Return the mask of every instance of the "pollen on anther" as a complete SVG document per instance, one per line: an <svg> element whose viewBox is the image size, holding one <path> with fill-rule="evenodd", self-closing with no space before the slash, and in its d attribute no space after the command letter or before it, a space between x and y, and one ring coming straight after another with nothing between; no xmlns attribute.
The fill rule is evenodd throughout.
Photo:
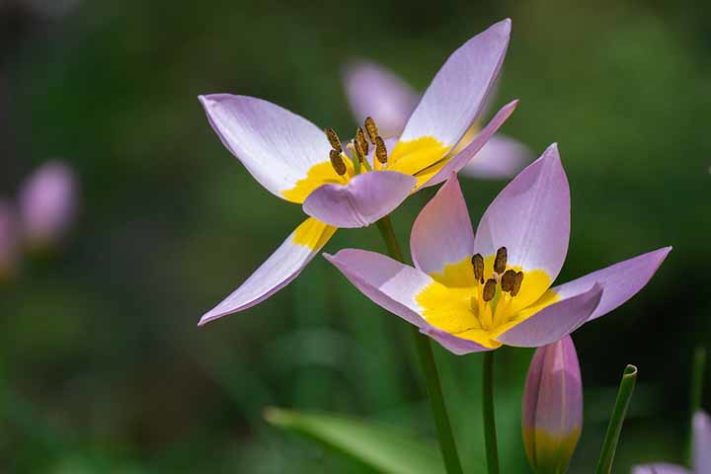
<svg viewBox="0 0 711 474"><path fill-rule="evenodd" d="M503 291L508 292L512 292L513 288L514 288L517 271L509 269L505 271L501 278L501 287Z"/></svg>
<svg viewBox="0 0 711 474"><path fill-rule="evenodd" d="M377 127L375 122L372 117L368 116L365 120L365 127L369 138L372 144L376 145L376 139L379 135Z"/></svg>
<svg viewBox="0 0 711 474"><path fill-rule="evenodd" d="M507 263L507 251L506 247L501 247L497 250L494 265L494 271L499 274L503 273L506 269Z"/></svg>
<svg viewBox="0 0 711 474"><path fill-rule="evenodd" d="M338 175L344 175L346 172L346 166L344 161L341 155L337 150L333 149L334 150L330 150L329 156L332 166Z"/></svg>
<svg viewBox="0 0 711 474"><path fill-rule="evenodd" d="M387 149L385 145L384 140L378 135L375 140L375 153L377 158L379 162L383 164L387 163Z"/></svg>
<svg viewBox="0 0 711 474"><path fill-rule="evenodd" d="M355 141L356 150L361 157L366 157L369 150L369 146L362 128L358 128L356 132Z"/></svg>
<svg viewBox="0 0 711 474"><path fill-rule="evenodd" d="M342 145L340 140L338 136L335 131L331 128L327 128L325 131L328 140L332 148L338 152L338 153L342 153L343 151Z"/></svg>
<svg viewBox="0 0 711 474"><path fill-rule="evenodd" d="M486 302L490 301L494 298L496 291L496 287L497 283L495 279L490 279L485 282L483 293L483 300Z"/></svg>
<svg viewBox="0 0 711 474"><path fill-rule="evenodd" d="M524 273L520 271L516 273L515 277L511 291L511 296L515 296L519 293L524 277Z"/></svg>
<svg viewBox="0 0 711 474"><path fill-rule="evenodd" d="M484 260L481 254L476 254L472 256L471 261L473 267L475 280L479 281L483 278L484 268Z"/></svg>

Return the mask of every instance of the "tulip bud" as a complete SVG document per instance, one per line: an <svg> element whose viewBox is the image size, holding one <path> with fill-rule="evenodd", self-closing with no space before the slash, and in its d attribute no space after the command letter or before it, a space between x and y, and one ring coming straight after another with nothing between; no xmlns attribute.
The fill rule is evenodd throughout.
<svg viewBox="0 0 711 474"><path fill-rule="evenodd" d="M711 417L706 413L702 411L697 411L693 417L693 446L692 444L693 458L692 464L695 473L702 474L707 473L711 473Z"/></svg>
<svg viewBox="0 0 711 474"><path fill-rule="evenodd" d="M17 230L17 223L15 213L10 204L4 201L0 201L0 282L12 277L16 269L19 254Z"/></svg>
<svg viewBox="0 0 711 474"><path fill-rule="evenodd" d="M28 246L33 249L42 249L56 245L64 236L70 228L75 216L77 204L77 183L73 170L63 162L53 161L41 166L30 175L21 188L19 198L19 204L23 235Z"/></svg>
<svg viewBox="0 0 711 474"><path fill-rule="evenodd" d="M538 348L531 362L526 380L523 404L523 414L522 419L524 443L529 462L536 473L561 473L565 472L575 449L581 433L583 404L581 374L575 347L569 335L557 342Z"/></svg>

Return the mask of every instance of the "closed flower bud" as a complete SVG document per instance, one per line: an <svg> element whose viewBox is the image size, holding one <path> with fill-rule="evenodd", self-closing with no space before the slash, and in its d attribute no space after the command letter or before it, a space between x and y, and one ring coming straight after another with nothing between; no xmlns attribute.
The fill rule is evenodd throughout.
<svg viewBox="0 0 711 474"><path fill-rule="evenodd" d="M565 472L575 449L581 433L583 404L581 375L575 347L570 337L567 336L559 341L537 349L531 363L526 380L523 404L523 414L522 418L524 443L528 459L534 471L540 474Z"/></svg>
<svg viewBox="0 0 711 474"><path fill-rule="evenodd" d="M77 184L74 171L62 162L52 161L43 165L33 172L23 185L20 191L19 200L20 217L22 225L22 232L28 246L33 249L40 249L56 245L64 236L72 225L77 209Z"/></svg>

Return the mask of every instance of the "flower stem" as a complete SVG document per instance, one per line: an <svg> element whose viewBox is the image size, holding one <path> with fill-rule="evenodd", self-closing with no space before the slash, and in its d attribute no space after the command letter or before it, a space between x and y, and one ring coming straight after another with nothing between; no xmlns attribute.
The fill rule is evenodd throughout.
<svg viewBox="0 0 711 474"><path fill-rule="evenodd" d="M625 369L619 387L617 396L605 437L596 470L596 474L608 474L612 472L612 466L622 427L628 406L635 387L637 374L637 369L634 365L628 364Z"/></svg>
<svg viewBox="0 0 711 474"><path fill-rule="evenodd" d="M484 353L483 370L482 397L482 403L485 440L488 474L499 474L499 465L497 441L495 418L494 401L493 373L494 369L494 351L488 351Z"/></svg>
<svg viewBox="0 0 711 474"><path fill-rule="evenodd" d="M701 408L704 380L704 375L706 363L706 349L702 346L697 346L694 352L691 375L690 400L690 420L692 420L695 413ZM692 440L691 427L687 445L687 458L688 464L691 464L692 454Z"/></svg>
<svg viewBox="0 0 711 474"><path fill-rule="evenodd" d="M414 327L413 332L417 353L423 371L435 423L437 430L440 447L447 473L452 474L459 474L463 472L446 408L442 389L430 341L427 337L424 336ZM378 221L377 225L385 243L389 254L393 258L404 263L404 260L400 246L394 232L390 218L386 216Z"/></svg>

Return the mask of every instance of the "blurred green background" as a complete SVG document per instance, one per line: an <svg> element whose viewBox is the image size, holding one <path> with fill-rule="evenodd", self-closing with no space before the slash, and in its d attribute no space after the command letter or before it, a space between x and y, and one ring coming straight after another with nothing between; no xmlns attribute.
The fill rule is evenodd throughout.
<svg viewBox="0 0 711 474"><path fill-rule="evenodd" d="M0 195L13 196L21 179L49 157L62 156L75 167L82 180L83 209L66 251L48 260L26 262L17 280L0 288L0 472L89 472L369 472L362 466L267 424L261 415L267 406L328 410L381 421L433 440L434 432L406 326L362 297L323 259L317 258L294 284L259 306L198 330L197 319L248 276L303 218L300 208L272 198L219 143L195 98L199 93L228 92L264 97L348 136L354 125L341 87L341 65L352 56L371 58L391 68L419 88L424 88L448 54L464 41L500 18L512 17L513 33L496 105L518 97L522 103L503 131L527 143L537 155L553 141L558 141L572 188L573 226L570 253L560 281L670 243L676 249L649 286L629 304L575 333L586 391L585 426L571 472L591 472L622 368L630 361L640 367L639 384L619 449L616 472L627 472L632 463L653 460L682 461L687 425L690 363L693 346L710 343L709 267L711 263L711 139L711 9L702 0L502 1L381 2L369 0L335 2L277 1L43 1L0 0ZM464 463L475 473L484 460L480 420L479 355L457 357L435 349ZM527 472L519 430L520 394L531 351L504 349L497 354L497 404L504 472ZM469 180L462 184L476 218L505 183ZM375 228L339 232L327 251L347 246L383 250ZM399 234L405 240L415 215L433 191L427 191L408 201L393 217ZM711 409L711 389L703 401Z"/></svg>

